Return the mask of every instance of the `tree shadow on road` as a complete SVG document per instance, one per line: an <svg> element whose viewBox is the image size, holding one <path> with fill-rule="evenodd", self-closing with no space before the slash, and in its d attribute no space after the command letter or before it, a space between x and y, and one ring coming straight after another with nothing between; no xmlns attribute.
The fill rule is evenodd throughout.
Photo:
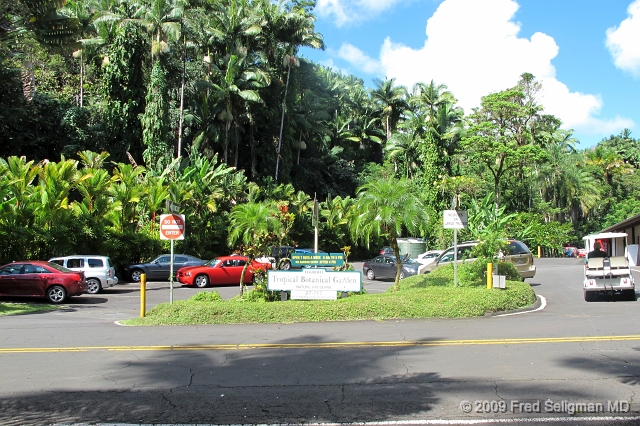
<svg viewBox="0 0 640 426"><path fill-rule="evenodd" d="M500 382L500 378L480 380L476 377L446 377L428 367L435 358L450 353L451 363L464 362L470 358L458 358L455 351L436 350L428 346L378 346L336 347L324 336L301 335L279 341L272 347L245 346L221 350L199 344L181 346L181 350L141 350L99 351L46 354L48 364L72 366L58 370L41 367L38 374L44 383L49 383L45 390L8 394L5 389L0 402L0 423L15 425L83 422L256 424L261 423L360 422L395 420L412 420L454 415L464 417L458 406L460 399L518 397L524 400L532 395L559 400L593 398L592 390L544 381ZM589 359L581 367L594 368ZM575 369L576 359L567 359ZM448 406L446 413L435 407ZM438 338L428 337L428 341L437 342Z"/></svg>

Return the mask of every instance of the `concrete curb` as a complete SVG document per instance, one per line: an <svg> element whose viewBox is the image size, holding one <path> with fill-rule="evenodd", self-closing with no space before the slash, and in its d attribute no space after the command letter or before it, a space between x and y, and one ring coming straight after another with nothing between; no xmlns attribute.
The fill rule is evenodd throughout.
<svg viewBox="0 0 640 426"><path fill-rule="evenodd" d="M543 300L540 295L536 295L536 301L531 305L521 308L510 310L504 311L500 311L485 313L484 317L490 317L506 315L511 314L526 313L524 312L534 311L540 308L543 304Z"/></svg>

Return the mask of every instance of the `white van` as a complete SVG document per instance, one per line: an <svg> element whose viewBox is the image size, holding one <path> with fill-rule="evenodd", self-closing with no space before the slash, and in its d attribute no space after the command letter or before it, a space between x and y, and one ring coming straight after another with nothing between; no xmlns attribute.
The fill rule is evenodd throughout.
<svg viewBox="0 0 640 426"><path fill-rule="evenodd" d="M49 259L49 261L57 264L72 270L80 271L84 272L87 284L87 293L94 294L98 293L104 289L114 286L118 283L118 279L115 274L115 269L112 265L109 257L94 255L74 255L72 256L57 257Z"/></svg>

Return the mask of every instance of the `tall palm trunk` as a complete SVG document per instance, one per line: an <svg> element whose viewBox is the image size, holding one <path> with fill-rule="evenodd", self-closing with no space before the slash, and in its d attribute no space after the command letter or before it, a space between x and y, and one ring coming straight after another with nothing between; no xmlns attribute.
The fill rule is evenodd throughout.
<svg viewBox="0 0 640 426"><path fill-rule="evenodd" d="M291 68L291 64L289 64L288 69L286 82L284 96L282 105L282 109L281 122L278 141L277 154L275 176L275 183L279 182L278 181L278 174L280 158L280 154L282 138L283 129L285 112L286 99L288 88Z"/></svg>
<svg viewBox="0 0 640 426"><path fill-rule="evenodd" d="M184 104L184 88L185 84L186 62L186 40L183 36L183 65L181 87L180 98L180 102L179 123L178 136L177 157L181 157L182 141L182 135Z"/></svg>

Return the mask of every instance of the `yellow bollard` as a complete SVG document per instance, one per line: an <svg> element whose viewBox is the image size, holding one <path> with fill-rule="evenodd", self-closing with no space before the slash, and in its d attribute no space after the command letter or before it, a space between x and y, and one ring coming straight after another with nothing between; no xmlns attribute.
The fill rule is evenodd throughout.
<svg viewBox="0 0 640 426"><path fill-rule="evenodd" d="M140 279L140 318L141 318L145 317L146 311L146 274L141 274Z"/></svg>
<svg viewBox="0 0 640 426"><path fill-rule="evenodd" d="M542 254L542 250L541 246L538 246L538 258L541 258L542 257L541 252Z"/></svg>
<svg viewBox="0 0 640 426"><path fill-rule="evenodd" d="M493 285L492 279L493 273L493 265L492 263L488 263L487 266L487 289L492 289Z"/></svg>

